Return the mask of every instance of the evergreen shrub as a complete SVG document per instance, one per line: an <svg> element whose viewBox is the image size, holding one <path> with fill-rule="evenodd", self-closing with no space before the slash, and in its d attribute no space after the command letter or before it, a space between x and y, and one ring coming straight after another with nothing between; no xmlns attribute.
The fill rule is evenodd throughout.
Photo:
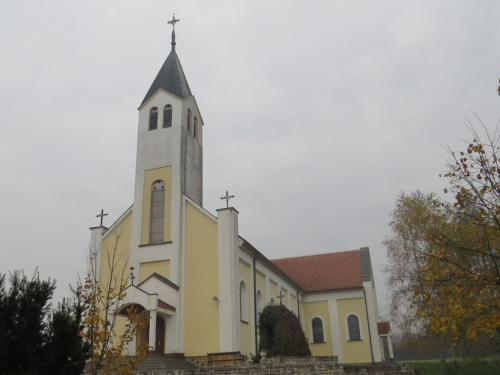
<svg viewBox="0 0 500 375"><path fill-rule="evenodd" d="M310 356L311 354L307 340L300 324L299 320L292 312L282 305L267 305L259 315L259 323L258 327L260 336L259 352L266 351L267 357L284 356Z"/></svg>

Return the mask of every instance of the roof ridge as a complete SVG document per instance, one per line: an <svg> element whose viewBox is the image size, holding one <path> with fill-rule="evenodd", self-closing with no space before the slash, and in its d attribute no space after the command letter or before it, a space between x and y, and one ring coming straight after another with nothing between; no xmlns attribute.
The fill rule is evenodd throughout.
<svg viewBox="0 0 500 375"><path fill-rule="evenodd" d="M360 249L355 249L353 250L347 250L336 252L329 252L313 254L296 256L271 259L270 260L272 261L290 259L294 259L308 257L318 256L325 255L338 254L355 252L359 252L362 250Z"/></svg>

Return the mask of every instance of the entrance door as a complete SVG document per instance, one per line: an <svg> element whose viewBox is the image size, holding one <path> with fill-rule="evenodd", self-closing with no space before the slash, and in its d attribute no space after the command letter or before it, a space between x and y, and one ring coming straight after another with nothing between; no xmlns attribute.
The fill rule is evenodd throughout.
<svg viewBox="0 0 500 375"><path fill-rule="evenodd" d="M156 337L155 354L164 354L165 350L165 324L164 320L161 316L157 316L156 323Z"/></svg>

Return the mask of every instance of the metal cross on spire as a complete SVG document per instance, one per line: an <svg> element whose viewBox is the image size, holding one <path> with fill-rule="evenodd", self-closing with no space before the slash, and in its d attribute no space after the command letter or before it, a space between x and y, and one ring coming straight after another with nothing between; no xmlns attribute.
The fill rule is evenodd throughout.
<svg viewBox="0 0 500 375"><path fill-rule="evenodd" d="M176 19L175 17L175 13L173 13L173 15L172 20L168 21L168 24L172 24L173 28L174 32L175 30L175 23L179 22L180 20L181 19Z"/></svg>
<svg viewBox="0 0 500 375"><path fill-rule="evenodd" d="M104 216L108 216L107 212L106 214L104 214L104 210L102 209L101 208L101 212L98 216L97 214L96 217L100 217L100 226L103 226L103 218Z"/></svg>
<svg viewBox="0 0 500 375"><path fill-rule="evenodd" d="M229 199L236 197L234 195L230 195L229 196L228 191L226 191L226 195L225 196L220 198L222 200L226 200L226 208L230 207L228 205Z"/></svg>

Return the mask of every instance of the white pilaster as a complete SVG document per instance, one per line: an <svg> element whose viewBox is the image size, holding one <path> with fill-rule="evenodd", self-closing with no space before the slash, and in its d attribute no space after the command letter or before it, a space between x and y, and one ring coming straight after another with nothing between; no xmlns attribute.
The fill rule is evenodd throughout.
<svg viewBox="0 0 500 375"><path fill-rule="evenodd" d="M95 227L88 228L91 230L91 238L89 246L89 257L95 257L95 266L98 271L96 273L97 281L99 281L100 274L99 269L100 271L101 259L101 247L102 243L101 242L104 235L107 232L108 228L103 226L99 226Z"/></svg>
<svg viewBox="0 0 500 375"><path fill-rule="evenodd" d="M148 351L151 353L155 353L156 343L156 329L157 311L155 310L150 310L150 314L149 335L149 347Z"/></svg>
<svg viewBox="0 0 500 375"><path fill-rule="evenodd" d="M238 239L238 212L233 207L217 210L218 248L219 317L219 347L221 352L239 351L241 346L240 329L239 288L238 265L239 258Z"/></svg>
<svg viewBox="0 0 500 375"><path fill-rule="evenodd" d="M388 333L387 338L388 348L390 360L392 361L394 360L394 356L392 342L391 335L389 334Z"/></svg>

